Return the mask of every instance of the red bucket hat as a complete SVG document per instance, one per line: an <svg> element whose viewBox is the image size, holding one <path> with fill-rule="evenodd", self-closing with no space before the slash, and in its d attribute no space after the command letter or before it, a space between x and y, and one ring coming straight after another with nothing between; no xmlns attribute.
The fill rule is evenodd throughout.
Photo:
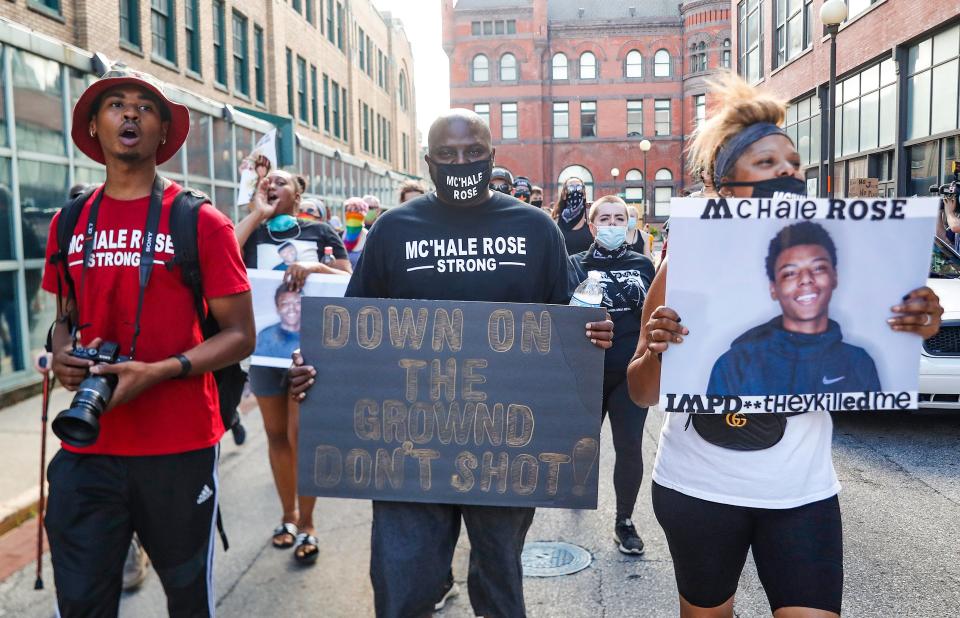
<svg viewBox="0 0 960 618"><path fill-rule="evenodd" d="M74 108L71 134L73 141L80 150L93 160L102 164L105 162L103 152L98 140L90 135L88 130L89 122L95 111L93 106L103 94L112 88L125 85L132 85L140 87L153 94L169 112L169 124L165 142L159 146L156 155L156 164L162 164L171 158L180 148L186 139L190 125L188 108L167 98L158 82L151 76L131 69L122 63L116 63L99 79L88 87L80 97Z"/></svg>

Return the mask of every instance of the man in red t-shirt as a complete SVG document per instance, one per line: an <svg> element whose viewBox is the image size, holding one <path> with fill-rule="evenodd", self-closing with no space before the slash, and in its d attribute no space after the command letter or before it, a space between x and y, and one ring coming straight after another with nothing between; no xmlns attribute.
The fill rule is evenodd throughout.
<svg viewBox="0 0 960 618"><path fill-rule="evenodd" d="M98 365L71 356L71 325L87 324L79 333L80 343L92 348L107 340L118 343L121 355L131 354L138 302L140 258L157 166L177 153L189 131L188 109L167 99L154 80L118 64L85 91L74 107L72 137L80 151L106 166L106 181L86 202L72 233L65 263L48 260L42 288L58 295L58 319L53 335L53 371L67 390L75 390L87 375L115 374L118 380L106 411L101 415L99 438L84 449L64 444L49 466L50 494L46 517L60 616L117 615L123 566L132 533L137 532L165 588L170 616L213 615L212 573L213 535L218 500L217 445L223 432L213 371L236 362L253 352L255 336L250 288L230 221L208 203L199 208L197 242L205 301L222 330L204 342L191 290L183 282L170 235L169 211L181 187L163 178L162 207L154 243L155 265L144 293L134 360L113 365ZM93 202L100 200L89 260L84 266L84 242ZM49 258L59 251L57 236L58 214L51 223L47 252Z"/></svg>

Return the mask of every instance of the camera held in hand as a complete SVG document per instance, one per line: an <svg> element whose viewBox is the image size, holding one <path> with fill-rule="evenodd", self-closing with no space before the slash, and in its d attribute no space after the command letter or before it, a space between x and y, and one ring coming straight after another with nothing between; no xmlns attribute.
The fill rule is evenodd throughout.
<svg viewBox="0 0 960 618"><path fill-rule="evenodd" d="M953 161L953 177L952 181L941 185L932 185L929 190L931 194L937 194L943 199L951 198L956 201L958 194L958 190L960 190L960 162Z"/></svg>
<svg viewBox="0 0 960 618"><path fill-rule="evenodd" d="M55 435L68 445L75 447L86 447L96 442L100 428L99 419L109 403L119 379L114 374L98 375L88 375L79 386L69 408L59 413L51 425ZM93 361L97 364L115 364L128 361L128 357L119 354L119 344L112 342L102 342L98 348L86 348L75 342L70 354L76 358Z"/></svg>

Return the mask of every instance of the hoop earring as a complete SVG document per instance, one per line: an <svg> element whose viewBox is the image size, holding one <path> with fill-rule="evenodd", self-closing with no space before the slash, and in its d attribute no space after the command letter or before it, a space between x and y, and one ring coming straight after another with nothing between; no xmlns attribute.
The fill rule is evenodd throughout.
<svg viewBox="0 0 960 618"><path fill-rule="evenodd" d="M92 129L90 129L89 134L91 138L95 138L96 134L96 131Z"/></svg>
<svg viewBox="0 0 960 618"><path fill-rule="evenodd" d="M165 145L166 143L166 138L161 138L161 145Z"/></svg>

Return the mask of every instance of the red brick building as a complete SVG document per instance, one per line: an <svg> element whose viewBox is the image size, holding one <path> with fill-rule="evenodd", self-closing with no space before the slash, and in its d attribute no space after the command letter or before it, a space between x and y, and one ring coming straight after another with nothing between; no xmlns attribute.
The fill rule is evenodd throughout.
<svg viewBox="0 0 960 618"><path fill-rule="evenodd" d="M641 204L647 191L647 220L663 221L669 213L669 198L693 183L684 170L683 150L698 116L705 114L707 89L703 79L730 61L730 8L727 0L650 0L623 2L596 0L458 0L443 0L444 47L450 58L451 105L475 110L487 119L493 133L497 163L545 188L547 201L556 198L558 184L570 175L582 176L593 199L606 194L621 194L629 201ZM653 144L645 162L639 143L645 138Z"/></svg>
<svg viewBox="0 0 960 618"><path fill-rule="evenodd" d="M852 179L876 178L879 195L926 195L931 184L946 182L951 162L960 159L960 117L958 107L958 83L960 79L960 3L954 0L847 0L848 15L837 36L836 149L835 192L840 195L849 192ZM823 0L732 0L729 6L734 16L734 55L738 72L753 83L761 83L791 100L786 126L800 149L810 191L824 193L827 163L827 118L828 96L830 43L818 16Z"/></svg>

